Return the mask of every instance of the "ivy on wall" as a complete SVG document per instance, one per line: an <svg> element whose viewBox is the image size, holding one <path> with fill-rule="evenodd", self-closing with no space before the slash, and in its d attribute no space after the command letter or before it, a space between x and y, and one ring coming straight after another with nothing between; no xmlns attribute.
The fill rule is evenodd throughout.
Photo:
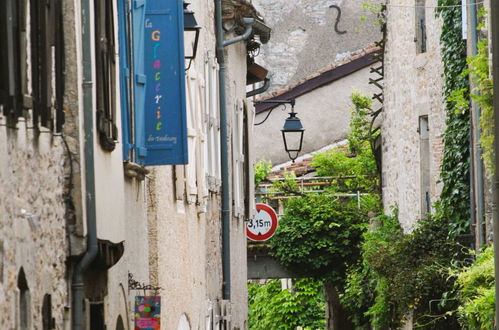
<svg viewBox="0 0 499 330"><path fill-rule="evenodd" d="M469 211L470 171L470 154L469 150L470 132L469 126L470 120L470 112L469 107L456 111L456 104L450 97L454 91L468 88L468 78L462 74L467 68L466 57L466 42L462 39L461 0L439 0L436 15L441 18L443 22L440 40L445 83L443 93L445 99L446 121L446 129L443 137L444 143L443 157L441 167L441 179L443 186L439 202L437 204L437 217L446 219L451 228L450 233L453 236L468 232Z"/></svg>

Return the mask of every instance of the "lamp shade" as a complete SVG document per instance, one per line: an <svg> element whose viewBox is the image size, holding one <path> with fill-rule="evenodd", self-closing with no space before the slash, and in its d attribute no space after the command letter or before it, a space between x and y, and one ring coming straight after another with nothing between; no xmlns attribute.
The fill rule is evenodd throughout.
<svg viewBox="0 0 499 330"><path fill-rule="evenodd" d="M194 12L188 9L187 6L190 4L184 2L184 48L185 59L192 61L196 56L198 45L200 31L201 27L199 27L194 15Z"/></svg>
<svg viewBox="0 0 499 330"><path fill-rule="evenodd" d="M294 162L302 148L303 136L305 130L300 120L293 111L289 113L290 116L286 120L283 129L281 130L283 137L285 149L292 161Z"/></svg>

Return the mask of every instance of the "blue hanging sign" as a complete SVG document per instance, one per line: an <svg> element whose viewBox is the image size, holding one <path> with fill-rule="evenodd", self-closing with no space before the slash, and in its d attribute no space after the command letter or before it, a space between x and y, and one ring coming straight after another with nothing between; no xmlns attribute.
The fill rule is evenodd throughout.
<svg viewBox="0 0 499 330"><path fill-rule="evenodd" d="M136 137L137 153L139 163L146 165L188 164L186 117L184 54L183 37L183 2L179 0L147 0L144 23L144 76L137 77L138 83L145 83L145 102L142 116L137 117Z"/></svg>

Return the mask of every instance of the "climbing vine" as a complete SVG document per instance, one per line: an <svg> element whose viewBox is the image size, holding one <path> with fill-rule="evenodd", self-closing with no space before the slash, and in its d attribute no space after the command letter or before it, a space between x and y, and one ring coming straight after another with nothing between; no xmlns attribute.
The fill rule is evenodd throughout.
<svg viewBox="0 0 499 330"><path fill-rule="evenodd" d="M461 0L439 0L436 14L443 22L440 41L444 75L444 84L443 97L445 102L446 128L443 138L444 146L441 168L441 181L443 186L440 200L436 204L436 213L431 218L420 220L411 234L404 234L396 217L377 217L375 227L363 235L363 243L361 249L361 262L348 271L345 290L341 298L343 304L354 316L351 320L360 328L374 326L381 329L402 327L405 317L412 313L415 328L425 329L450 329L459 328L455 312L457 308L456 290L454 284L455 277L449 275L447 271L451 264L462 258L462 250L455 240L459 235L469 232L469 189L470 162L469 145L470 131L469 127L470 113L466 53L466 44L461 35ZM460 92L460 98L455 97Z"/></svg>
<svg viewBox="0 0 499 330"><path fill-rule="evenodd" d="M439 202L437 204L437 217L445 219L450 227L450 235L455 236L469 231L468 224L469 219L470 163L469 141L470 137L470 131L469 127L470 117L469 107L462 107L460 111L456 111L456 103L451 96L454 91L468 88L468 78L462 74L467 70L466 55L466 42L462 39L461 0L439 0L436 15L442 18L443 23L440 39L444 76L444 86L443 95L445 100L446 122L446 129L443 137L444 143L443 157L441 167L441 179L443 186Z"/></svg>

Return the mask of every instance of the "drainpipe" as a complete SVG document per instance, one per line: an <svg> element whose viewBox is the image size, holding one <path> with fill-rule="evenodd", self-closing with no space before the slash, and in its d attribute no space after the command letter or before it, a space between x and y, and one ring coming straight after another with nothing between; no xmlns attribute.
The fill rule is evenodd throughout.
<svg viewBox="0 0 499 330"><path fill-rule="evenodd" d="M484 187L483 189L484 176L482 155L482 151L480 141L481 132L479 124L481 115L481 110L479 106L476 102L472 101L472 131L473 136L472 140L475 144L473 149L474 153L474 163L473 161L476 172L475 184L476 204L476 213L475 221L478 230L477 233L479 237L479 248L485 244L484 221ZM471 55L474 56L477 54L477 15L476 0L470 0L470 4L469 8L470 12L470 26L471 34L470 38L471 44ZM472 209L472 216L475 210Z"/></svg>
<svg viewBox="0 0 499 330"><path fill-rule="evenodd" d="M81 6L82 33L83 95L84 140L85 174L85 192L87 232L87 250L76 266L73 273L72 293L73 295L73 329L78 330L84 330L84 321L83 305L84 293L84 286L83 275L97 255L98 252L96 222L95 185L94 159L93 116L92 91L92 63L90 27L90 0L81 0Z"/></svg>
<svg viewBox="0 0 499 330"><path fill-rule="evenodd" d="M490 4L491 9L490 20L490 26L489 33L491 33L492 61L493 98L494 116L494 143L495 165L495 170L492 187L493 191L493 203L492 207L493 211L493 234L495 281L495 329L499 330L499 206L498 198L499 200L499 160L499 9L499 5L497 1L491 1Z"/></svg>
<svg viewBox="0 0 499 330"><path fill-rule="evenodd" d="M221 167L222 189L222 257L223 279L223 300L230 300L231 296L231 285L230 246L230 210L229 171L229 165L228 156L229 144L226 100L226 89L225 74L226 68L224 52L224 47L246 39L251 35L253 19L249 18L245 18L246 30L244 34L228 41L224 41L223 25L222 18L222 0L215 0L215 16L216 38L216 53L219 66L219 85L220 121L221 149Z"/></svg>
<svg viewBox="0 0 499 330"><path fill-rule="evenodd" d="M264 79L264 83L262 87L252 90L246 93L246 97L248 98L254 96L255 96L264 92L267 91L270 86L270 79L268 76Z"/></svg>

